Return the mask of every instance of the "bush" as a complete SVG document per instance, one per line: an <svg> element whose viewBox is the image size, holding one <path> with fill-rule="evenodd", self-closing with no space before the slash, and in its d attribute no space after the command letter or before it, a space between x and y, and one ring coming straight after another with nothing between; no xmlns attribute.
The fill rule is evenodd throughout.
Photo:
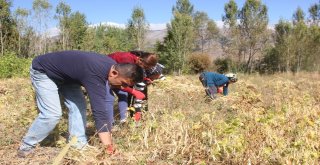
<svg viewBox="0 0 320 165"><path fill-rule="evenodd" d="M190 55L188 59L188 63L190 67L190 68L194 73L198 73L203 72L203 71L208 69L210 66L211 60L209 56L210 55L204 54L194 54Z"/></svg>
<svg viewBox="0 0 320 165"><path fill-rule="evenodd" d="M258 65L258 68L257 68L260 74L273 74L278 71L280 71L279 65L280 67L281 63L281 60L278 51L274 48L273 48L269 50L268 51L267 53L262 60Z"/></svg>
<svg viewBox="0 0 320 165"><path fill-rule="evenodd" d="M223 58L219 58L215 60L214 63L216 67L217 72L219 73L223 73L230 72L231 70L232 64L232 60L230 58L226 58L222 59Z"/></svg>
<svg viewBox="0 0 320 165"><path fill-rule="evenodd" d="M0 57L0 78L22 77L27 77L29 74L29 68L31 64L32 59L19 58L13 53L6 53L4 56Z"/></svg>

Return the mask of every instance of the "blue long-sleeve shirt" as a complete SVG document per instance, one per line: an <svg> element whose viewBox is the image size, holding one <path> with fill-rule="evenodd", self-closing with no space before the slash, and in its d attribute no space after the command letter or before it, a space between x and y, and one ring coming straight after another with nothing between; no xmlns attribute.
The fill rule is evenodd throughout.
<svg viewBox="0 0 320 165"><path fill-rule="evenodd" d="M52 79L58 83L76 83L82 85L86 90L89 96L91 107L93 112L93 116L95 121L96 129L102 132L108 132L108 128L103 126L107 123L112 123L112 121L108 121L107 112L112 110L106 110L106 106L105 102L106 98L106 86L108 74L112 66L117 63L114 60L107 56L91 52L77 51L61 51L38 56L33 60L32 65L33 69L46 73L48 77Z"/></svg>
<svg viewBox="0 0 320 165"><path fill-rule="evenodd" d="M228 94L228 90L229 80L225 75L212 72L204 72L201 74L204 74L206 81L206 86L210 87L213 86L219 87L223 86L223 94L226 95Z"/></svg>

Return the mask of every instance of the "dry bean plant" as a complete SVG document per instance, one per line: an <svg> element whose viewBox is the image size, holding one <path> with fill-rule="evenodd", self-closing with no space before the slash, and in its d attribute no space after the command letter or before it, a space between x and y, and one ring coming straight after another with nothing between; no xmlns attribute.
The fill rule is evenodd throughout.
<svg viewBox="0 0 320 165"><path fill-rule="evenodd" d="M293 164L320 164L320 73L299 73L294 75L290 74L279 74L266 76L254 75L239 75L239 82L229 85L229 96L220 96L214 100L206 99L204 90L196 75L184 76L168 76L166 80L156 82L149 87L149 111L143 113L143 118L139 125L130 120L128 123L118 126L114 132L113 137L117 147L116 155L109 156L104 153L94 128L90 107L88 107L88 128L87 132L91 148L84 150L69 149L61 164L178 164ZM66 144L67 130L67 110L64 110L64 116L54 131L37 147L34 154L24 159L16 157L16 152L22 138L37 114L34 95L29 79L0 79L0 164L51 164L55 158Z"/></svg>

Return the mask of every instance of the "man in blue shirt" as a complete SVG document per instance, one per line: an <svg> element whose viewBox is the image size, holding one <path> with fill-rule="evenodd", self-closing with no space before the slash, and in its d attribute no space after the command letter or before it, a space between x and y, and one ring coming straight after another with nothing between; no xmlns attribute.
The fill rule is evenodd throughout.
<svg viewBox="0 0 320 165"><path fill-rule="evenodd" d="M69 120L69 134L70 138L76 136L78 141L75 148L82 148L87 143L87 139L85 135L86 121L86 102L81 87L82 85L87 92L89 97L96 128L100 139L103 145L105 145L107 151L113 151L111 132L113 118L112 113L113 109L107 109L106 104L106 92L108 92L107 84L112 88L121 88L131 86L135 83L143 81L143 72L142 68L134 64L117 64L114 60L107 56L91 52L77 51L61 51L40 55L33 60L30 70L31 81L36 93L36 100L40 113L34 121L26 134L22 139L22 143L18 151L18 156L24 157L33 152L35 146L50 134L55 127L62 115L59 94L63 95L65 105L69 110L68 114Z"/></svg>
<svg viewBox="0 0 320 165"><path fill-rule="evenodd" d="M204 72L200 74L199 79L204 87L206 88L205 90L207 95L212 99L216 98L216 94L222 92L222 91L219 91L219 88L223 88L223 95L226 96L228 93L228 88L229 84L234 83L237 81L237 78L235 74L231 73L225 75L212 72Z"/></svg>

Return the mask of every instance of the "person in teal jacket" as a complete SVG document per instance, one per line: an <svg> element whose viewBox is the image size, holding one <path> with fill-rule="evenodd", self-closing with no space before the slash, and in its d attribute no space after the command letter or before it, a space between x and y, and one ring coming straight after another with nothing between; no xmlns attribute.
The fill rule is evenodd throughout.
<svg viewBox="0 0 320 165"><path fill-rule="evenodd" d="M205 90L207 95L212 99L216 98L216 94L219 93L223 93L224 96L228 95L228 88L229 84L234 83L238 80L237 79L236 74L230 73L226 74L222 74L211 72L202 72L199 77L199 79L204 87L206 88ZM223 87L223 91L219 90Z"/></svg>

